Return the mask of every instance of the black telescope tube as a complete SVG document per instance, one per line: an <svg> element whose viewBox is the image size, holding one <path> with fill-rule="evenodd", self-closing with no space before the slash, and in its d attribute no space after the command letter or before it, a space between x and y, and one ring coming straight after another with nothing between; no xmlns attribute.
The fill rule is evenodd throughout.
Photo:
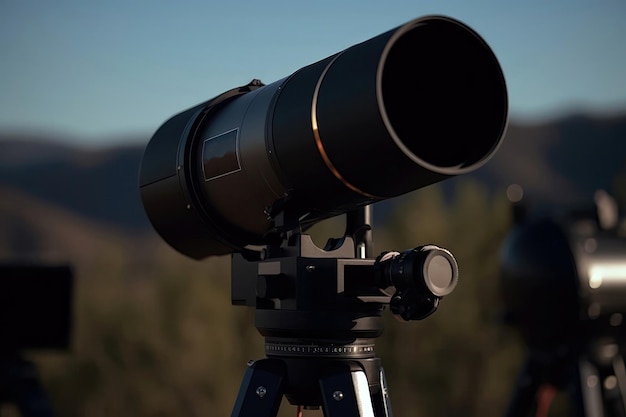
<svg viewBox="0 0 626 417"><path fill-rule="evenodd" d="M297 71L288 77L265 86L257 84L233 90L172 118L157 131L145 151L140 180L144 207L155 228L170 245L186 255L197 258L243 250L247 245L263 245L274 231L291 230L378 201L400 195L453 176L470 172L483 165L498 148L506 129L508 109L506 85L500 65L490 48L478 34L461 22L443 16L429 16L414 20Z"/></svg>

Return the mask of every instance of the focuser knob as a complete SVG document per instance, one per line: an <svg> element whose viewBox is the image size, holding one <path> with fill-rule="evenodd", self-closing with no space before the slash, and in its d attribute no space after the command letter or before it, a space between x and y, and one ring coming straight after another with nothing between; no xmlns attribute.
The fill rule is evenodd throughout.
<svg viewBox="0 0 626 417"><path fill-rule="evenodd" d="M381 288L393 295L390 304L392 312L404 320L412 320L423 319L435 311L441 298L451 293L458 283L458 265L453 255L446 249L433 245L425 245L402 252L387 252L380 255L375 263L381 282Z"/></svg>

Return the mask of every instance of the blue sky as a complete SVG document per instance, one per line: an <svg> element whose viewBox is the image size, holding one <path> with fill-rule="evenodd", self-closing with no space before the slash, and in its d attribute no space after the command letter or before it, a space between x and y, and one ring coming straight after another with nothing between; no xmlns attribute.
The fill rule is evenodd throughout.
<svg viewBox="0 0 626 417"><path fill-rule="evenodd" d="M268 83L281 78L306 65L393 28L421 15L442 14L456 18L471 26L490 44L500 61L507 78L512 119L525 120L545 119L571 111L607 112L626 109L626 0L478 1L457 0L441 1L400 0L372 1L323 0L303 2L276 0L252 1L68 0L48 1L0 0L0 131L26 129L67 136L86 144L112 141L124 134L150 135L167 117L256 77Z"/></svg>

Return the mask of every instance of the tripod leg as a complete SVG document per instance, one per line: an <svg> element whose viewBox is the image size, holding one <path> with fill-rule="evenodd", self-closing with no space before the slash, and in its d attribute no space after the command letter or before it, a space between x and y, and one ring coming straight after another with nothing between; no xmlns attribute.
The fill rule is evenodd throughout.
<svg viewBox="0 0 626 417"><path fill-rule="evenodd" d="M372 395L372 399L374 406L375 415L378 417L393 417L390 399L384 370L381 366L379 379L381 384L380 390Z"/></svg>
<svg viewBox="0 0 626 417"><path fill-rule="evenodd" d="M623 415L626 415L626 368L623 356L618 354L613 360L613 367L615 376L617 379L617 387L620 391L620 395L623 408L622 411Z"/></svg>
<svg viewBox="0 0 626 417"><path fill-rule="evenodd" d="M580 415L585 416L603 417L604 413L603 398L599 373L596 367L586 359L581 358L579 363L580 383L582 398L582 406L583 410Z"/></svg>
<svg viewBox="0 0 626 417"><path fill-rule="evenodd" d="M324 415L326 417L342 417L346 416L355 417L375 417L368 381L364 371L357 367L352 367L347 364L342 364L334 367L320 378L320 386L322 398Z"/></svg>
<svg viewBox="0 0 626 417"><path fill-rule="evenodd" d="M526 359L517 378L505 415L507 417L529 417L536 411L537 405L536 395L541 385L544 381L544 366L530 354Z"/></svg>
<svg viewBox="0 0 626 417"><path fill-rule="evenodd" d="M276 417L283 394L283 383L286 373L282 362L271 359L266 359L250 363L244 375L242 383L232 412L231 417Z"/></svg>
<svg viewBox="0 0 626 417"><path fill-rule="evenodd" d="M6 359L0 357L0 402L5 401L13 403L19 408L19 415L26 417L51 417L54 415L51 404L40 381L34 364L19 357Z"/></svg>

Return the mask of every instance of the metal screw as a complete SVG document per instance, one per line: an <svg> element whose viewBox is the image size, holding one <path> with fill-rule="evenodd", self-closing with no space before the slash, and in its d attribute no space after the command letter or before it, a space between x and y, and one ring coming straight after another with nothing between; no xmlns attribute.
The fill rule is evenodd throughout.
<svg viewBox="0 0 626 417"><path fill-rule="evenodd" d="M308 265L305 267L306 271L311 272L315 271L316 268L315 265Z"/></svg>
<svg viewBox="0 0 626 417"><path fill-rule="evenodd" d="M598 382L598 377L595 375L590 375L587 379L587 386L590 388L597 386Z"/></svg>
<svg viewBox="0 0 626 417"><path fill-rule="evenodd" d="M617 376L611 375L604 380L604 388L607 390L611 390L616 388L618 384Z"/></svg>
<svg viewBox="0 0 626 417"><path fill-rule="evenodd" d="M262 398L263 397L267 394L267 389L263 386L259 386L256 390L256 394L260 397Z"/></svg>
<svg viewBox="0 0 626 417"><path fill-rule="evenodd" d="M343 400L344 396L343 392L341 391L335 391L333 394L333 399L337 401L339 401Z"/></svg>

